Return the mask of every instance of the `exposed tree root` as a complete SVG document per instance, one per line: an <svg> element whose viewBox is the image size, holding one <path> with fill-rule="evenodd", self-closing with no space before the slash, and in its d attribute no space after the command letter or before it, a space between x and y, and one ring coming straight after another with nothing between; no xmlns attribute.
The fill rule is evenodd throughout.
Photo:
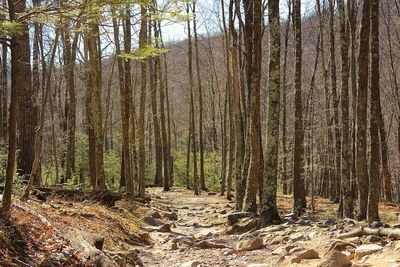
<svg viewBox="0 0 400 267"><path fill-rule="evenodd" d="M364 227L339 235L337 238L342 239L354 237L358 237L366 235L372 235L383 236L391 238L400 238L400 229L384 228L375 228Z"/></svg>

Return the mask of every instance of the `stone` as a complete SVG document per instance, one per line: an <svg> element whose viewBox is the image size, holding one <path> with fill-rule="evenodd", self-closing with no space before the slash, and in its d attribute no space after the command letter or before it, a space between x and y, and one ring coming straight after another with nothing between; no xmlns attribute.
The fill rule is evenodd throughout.
<svg viewBox="0 0 400 267"><path fill-rule="evenodd" d="M303 234L296 234L292 235L289 237L291 241L295 242L305 239L305 235Z"/></svg>
<svg viewBox="0 0 400 267"><path fill-rule="evenodd" d="M178 266L183 267L197 267L201 265L201 263L199 261L193 260L191 261L190 261L183 263L180 265Z"/></svg>
<svg viewBox="0 0 400 267"><path fill-rule="evenodd" d="M363 256L370 255L382 250L383 248L382 246L375 244L365 244L367 245L362 245L356 248L355 253L355 258L358 259L362 258Z"/></svg>
<svg viewBox="0 0 400 267"><path fill-rule="evenodd" d="M212 240L208 241L206 240L202 240L204 241L200 241L194 244L194 246L202 249L206 249L219 248L217 249L224 248L230 248L230 247L224 244L220 243L218 243Z"/></svg>
<svg viewBox="0 0 400 267"><path fill-rule="evenodd" d="M237 223L228 228L226 232L228 234L240 234L251 231L252 230L258 226L258 220L255 218L246 218L242 219Z"/></svg>
<svg viewBox="0 0 400 267"><path fill-rule="evenodd" d="M177 243L182 245L182 244L190 246L193 245L195 238L193 237L182 236L182 237L175 238L172 242Z"/></svg>
<svg viewBox="0 0 400 267"><path fill-rule="evenodd" d="M155 218L150 216L147 216L143 218L143 221L148 224L154 226L159 226L163 224L164 223L159 220Z"/></svg>
<svg viewBox="0 0 400 267"><path fill-rule="evenodd" d="M151 212L150 216L156 219L161 219L161 214L158 212L156 211L152 213Z"/></svg>
<svg viewBox="0 0 400 267"><path fill-rule="evenodd" d="M372 243L379 242L381 241L381 237L380 237L376 235L370 235L368 236L364 239L368 242L366 243Z"/></svg>
<svg viewBox="0 0 400 267"><path fill-rule="evenodd" d="M221 211L220 214L224 215L227 214L227 210L225 209Z"/></svg>
<svg viewBox="0 0 400 267"><path fill-rule="evenodd" d="M281 236L277 236L268 244L271 245L277 245L281 243L282 239L282 238Z"/></svg>
<svg viewBox="0 0 400 267"><path fill-rule="evenodd" d="M369 227L374 228L378 228L386 226L380 221L373 221L373 222L369 224Z"/></svg>
<svg viewBox="0 0 400 267"><path fill-rule="evenodd" d="M164 218L166 218L172 221L174 221L178 220L178 216L177 213L173 212L169 212L171 213L164 213Z"/></svg>
<svg viewBox="0 0 400 267"><path fill-rule="evenodd" d="M178 248L178 244L176 243L172 243L171 246L171 250L177 250Z"/></svg>
<svg viewBox="0 0 400 267"><path fill-rule="evenodd" d="M254 263L246 265L246 267L271 267L271 265L264 263Z"/></svg>
<svg viewBox="0 0 400 267"><path fill-rule="evenodd" d="M251 217L255 214L251 212L233 212L227 216L229 225L232 225L238 222L239 222L240 219L245 218Z"/></svg>
<svg viewBox="0 0 400 267"><path fill-rule="evenodd" d="M171 232L171 228L170 224L165 224L163 225L157 229L158 232L162 232L164 233Z"/></svg>
<svg viewBox="0 0 400 267"><path fill-rule="evenodd" d="M318 252L313 249L310 249L303 251L299 253L291 259L291 263L299 263L304 259L318 259L319 257L319 256Z"/></svg>
<svg viewBox="0 0 400 267"><path fill-rule="evenodd" d="M324 223L325 225L330 226L335 225L337 224L337 220L334 218L331 218L327 219Z"/></svg>
<svg viewBox="0 0 400 267"><path fill-rule="evenodd" d="M302 226L311 226L311 224L309 220L300 219L298 222L299 225Z"/></svg>
<svg viewBox="0 0 400 267"><path fill-rule="evenodd" d="M259 237L255 237L255 238L241 241L237 244L236 251L249 251L259 249L265 246L262 238Z"/></svg>
<svg viewBox="0 0 400 267"><path fill-rule="evenodd" d="M351 260L343 253L338 251L331 251L325 255L324 260L324 261L319 264L318 267L344 267L351 266L352 264Z"/></svg>

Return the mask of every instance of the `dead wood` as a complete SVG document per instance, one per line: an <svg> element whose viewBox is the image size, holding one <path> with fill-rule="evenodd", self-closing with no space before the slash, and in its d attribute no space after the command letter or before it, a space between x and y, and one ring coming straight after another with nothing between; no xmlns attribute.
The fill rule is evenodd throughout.
<svg viewBox="0 0 400 267"><path fill-rule="evenodd" d="M342 234L338 236L339 239L343 239L355 237L360 237L366 235L375 235L383 237L395 238L400 238L400 229L384 228L377 228L361 227L363 228L356 229L347 233Z"/></svg>

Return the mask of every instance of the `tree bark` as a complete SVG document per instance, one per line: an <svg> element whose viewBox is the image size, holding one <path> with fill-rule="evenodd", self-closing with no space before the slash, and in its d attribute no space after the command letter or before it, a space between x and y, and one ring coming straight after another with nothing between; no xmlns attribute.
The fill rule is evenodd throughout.
<svg viewBox="0 0 400 267"><path fill-rule="evenodd" d="M268 98L267 132L266 135L266 150L265 155L266 161L266 170L263 185L263 195L262 200L261 213L263 224L271 224L275 219L279 221L280 217L278 212L276 199L277 195L278 159L279 149L279 132L280 110L280 48L281 50L280 32L279 0L270 0L268 4L269 46Z"/></svg>
<svg viewBox="0 0 400 267"><path fill-rule="evenodd" d="M357 148L356 169L358 184L359 212L358 219L363 220L367 218L368 197L369 187L369 178L367 168L367 101L369 74L369 47L370 25L370 1L364 1L363 5L362 14L359 51L358 66L357 115Z"/></svg>

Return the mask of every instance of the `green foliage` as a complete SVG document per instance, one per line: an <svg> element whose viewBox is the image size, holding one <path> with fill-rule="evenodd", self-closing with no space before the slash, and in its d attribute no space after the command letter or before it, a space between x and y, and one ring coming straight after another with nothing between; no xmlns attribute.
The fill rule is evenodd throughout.
<svg viewBox="0 0 400 267"><path fill-rule="evenodd" d="M147 58L152 57L158 56L167 52L168 50L164 48L157 48L155 47L151 44L147 44L145 48L143 49L138 49L129 54L127 53L122 53L121 56L123 59L128 60L137 60L141 61Z"/></svg>
<svg viewBox="0 0 400 267"><path fill-rule="evenodd" d="M21 24L15 21L4 20L0 22L0 31L1 35L17 35L22 33Z"/></svg>
<svg viewBox="0 0 400 267"><path fill-rule="evenodd" d="M115 150L110 150L104 153L104 166L106 178L108 185L109 188L118 188L119 186L120 177L121 169L121 158L120 153L119 153Z"/></svg>
<svg viewBox="0 0 400 267"><path fill-rule="evenodd" d="M206 184L207 188L214 190L219 190L220 186L220 157L217 151L213 151L211 152L206 152L204 156L204 168ZM186 153L178 150L173 150L174 166L174 185L184 187L186 187ZM193 162L191 157L191 162L189 178L189 185L192 189L193 185ZM197 172L200 173L200 168ZM199 169L199 161L198 163L198 167Z"/></svg>
<svg viewBox="0 0 400 267"><path fill-rule="evenodd" d="M4 141L0 141L0 183L4 182L6 173L7 155L7 147Z"/></svg>

